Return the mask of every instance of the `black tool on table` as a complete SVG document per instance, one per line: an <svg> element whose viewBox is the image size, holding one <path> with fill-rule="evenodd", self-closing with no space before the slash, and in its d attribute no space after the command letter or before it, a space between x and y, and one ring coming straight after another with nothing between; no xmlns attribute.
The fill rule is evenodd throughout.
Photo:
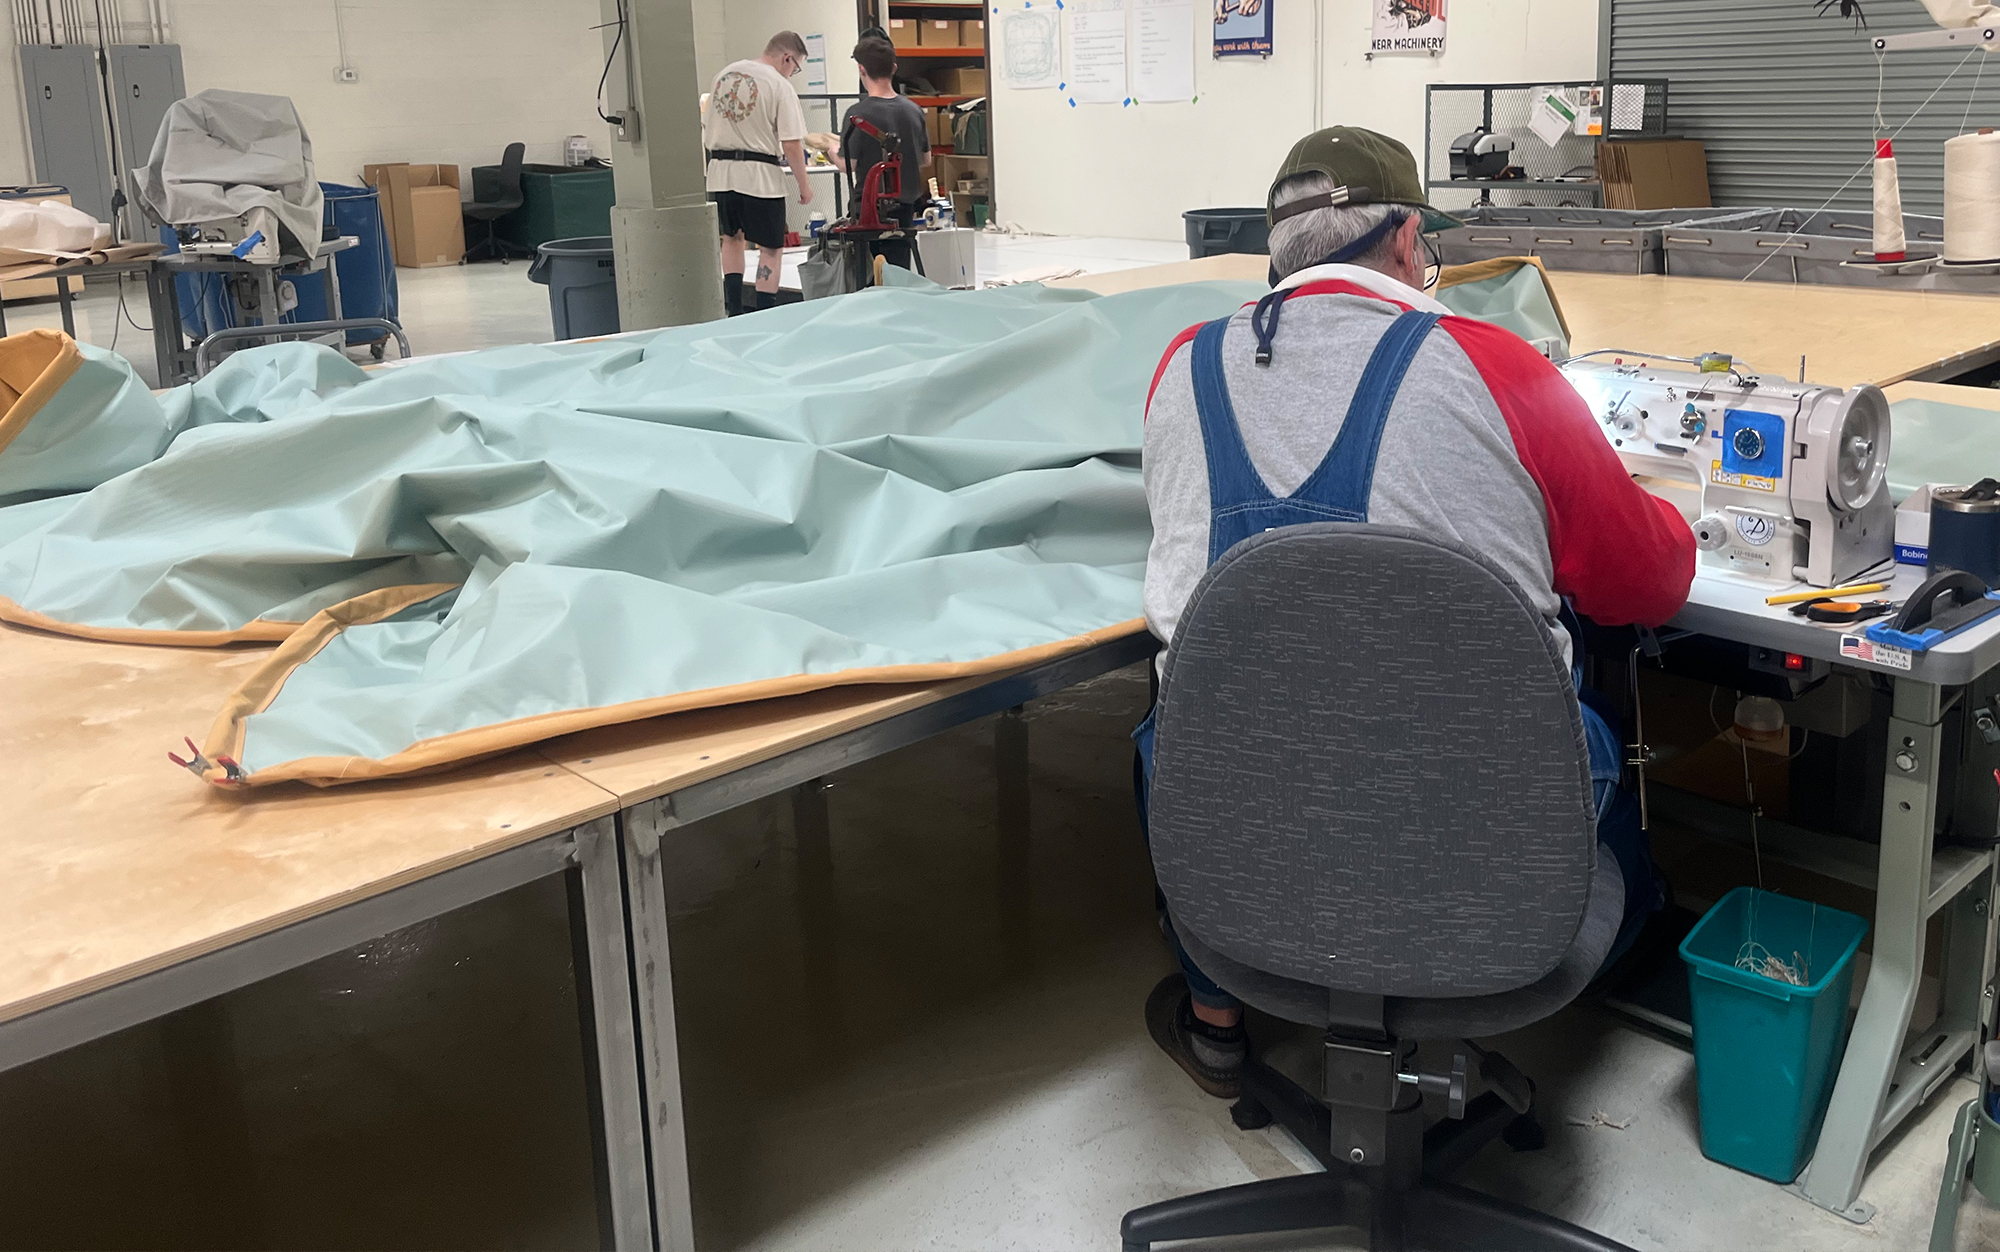
<svg viewBox="0 0 2000 1252"><path fill-rule="evenodd" d="M1948 634L2000 611L2000 600L1988 599L1989 587L1977 574L1948 568L1927 578L1886 625L1889 629L1910 634L1932 631Z"/></svg>
<svg viewBox="0 0 2000 1252"><path fill-rule="evenodd" d="M1791 614L1816 623L1854 623L1888 615L1897 609L1897 603L1888 600L1854 601L1843 600L1837 597L1827 597L1795 604L1789 610Z"/></svg>

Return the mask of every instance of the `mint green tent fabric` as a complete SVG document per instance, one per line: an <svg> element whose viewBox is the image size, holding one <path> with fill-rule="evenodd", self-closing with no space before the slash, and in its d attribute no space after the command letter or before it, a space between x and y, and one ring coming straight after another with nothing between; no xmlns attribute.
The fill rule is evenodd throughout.
<svg viewBox="0 0 2000 1252"><path fill-rule="evenodd" d="M1438 290L1435 297L1455 314L1503 325L1556 360L1569 355L1568 339L1541 270L1533 265L1522 265L1504 275L1475 282L1458 284Z"/></svg>
<svg viewBox="0 0 2000 1252"><path fill-rule="evenodd" d="M1985 477L2000 477L2000 412L1910 397L1891 404L1891 448L1887 479L1892 498L1899 501L1925 483L1967 485Z"/></svg>
<svg viewBox="0 0 2000 1252"><path fill-rule="evenodd" d="M1031 285L978 292L884 288L723 322L594 342L505 348L366 373L329 350L294 343L237 354L202 382L153 398L113 356L92 350L76 376L0 460L0 595L21 609L78 628L221 632L299 621L373 591L444 584L386 619L346 626L287 675L268 706L243 721L240 759L254 779L340 780L427 742L527 719L793 679L979 663L1137 619L1150 530L1138 465L1144 398L1163 347L1184 327L1234 310L1261 290L1248 284L1194 284L1103 298Z"/></svg>

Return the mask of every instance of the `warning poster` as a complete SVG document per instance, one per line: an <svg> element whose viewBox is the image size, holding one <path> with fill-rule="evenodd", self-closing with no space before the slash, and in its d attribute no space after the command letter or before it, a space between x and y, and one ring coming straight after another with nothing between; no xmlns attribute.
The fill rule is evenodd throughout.
<svg viewBox="0 0 2000 1252"><path fill-rule="evenodd" d="M1446 0L1373 0L1372 53L1419 53L1440 54L1444 50L1446 35Z"/></svg>

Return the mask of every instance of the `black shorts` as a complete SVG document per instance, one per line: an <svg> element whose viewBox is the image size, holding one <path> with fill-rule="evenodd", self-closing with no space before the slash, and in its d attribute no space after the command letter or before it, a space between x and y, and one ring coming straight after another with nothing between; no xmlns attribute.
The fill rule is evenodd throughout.
<svg viewBox="0 0 2000 1252"><path fill-rule="evenodd" d="M732 191L710 192L710 199L716 204L720 236L727 238L741 233L749 243L763 248L781 248L785 246L786 223L785 200L781 197L763 198Z"/></svg>

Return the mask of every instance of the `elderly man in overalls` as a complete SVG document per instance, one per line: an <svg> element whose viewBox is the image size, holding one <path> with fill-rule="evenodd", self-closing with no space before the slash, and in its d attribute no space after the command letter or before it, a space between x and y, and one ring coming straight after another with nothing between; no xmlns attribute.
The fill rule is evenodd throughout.
<svg viewBox="0 0 2000 1252"><path fill-rule="evenodd" d="M1426 205L1415 162L1402 143L1368 130L1334 126L1299 141L1280 170L1267 197L1273 292L1228 318L1187 330L1168 348L1148 402L1143 474L1155 531L1144 592L1148 625L1170 648L1180 614L1205 570L1234 544L1268 529L1318 521L1373 522L1414 528L1468 545L1498 563L1539 607L1561 655L1574 658L1571 636L1558 619L1565 602L1602 625L1661 625L1682 606L1695 569L1692 531L1674 508L1633 484L1568 382L1521 338L1492 324L1457 318L1426 293L1425 234L1455 223ZM1145 1011L1153 1039L1207 1092L1233 1099L1247 1050L1239 1002L1204 975L1173 940L1183 970L1156 986ZM1624 873L1627 916L1606 968L1625 954L1666 897L1630 795L1620 788L1620 739L1586 701L1584 713L1602 848ZM1141 813L1152 768L1151 716L1136 732Z"/></svg>

